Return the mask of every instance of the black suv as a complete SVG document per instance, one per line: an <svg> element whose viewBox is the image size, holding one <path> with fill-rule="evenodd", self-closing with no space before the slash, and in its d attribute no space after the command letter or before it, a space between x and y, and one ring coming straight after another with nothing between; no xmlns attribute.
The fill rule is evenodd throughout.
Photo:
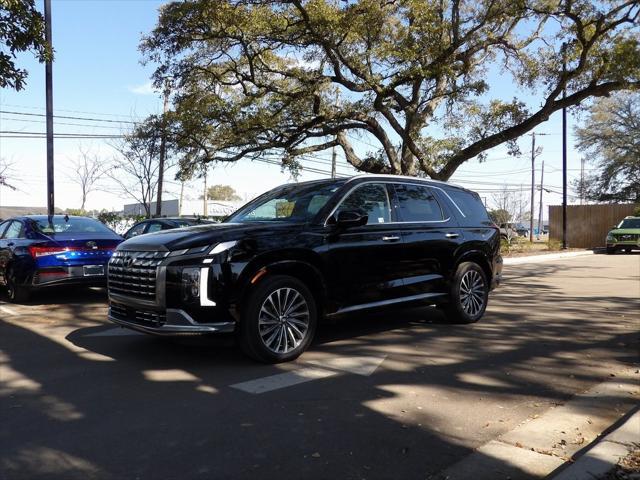
<svg viewBox="0 0 640 480"><path fill-rule="evenodd" d="M273 189L247 204L222 223L169 230L135 237L119 245L108 266L109 318L117 324L152 334L186 334L236 331L243 350L253 358L267 363L294 360L309 346L320 318L397 305L423 304L440 306L451 322L470 323L479 320L486 309L489 290L499 283L501 275L500 235L476 193L449 184L407 177L371 175L286 185Z"/></svg>

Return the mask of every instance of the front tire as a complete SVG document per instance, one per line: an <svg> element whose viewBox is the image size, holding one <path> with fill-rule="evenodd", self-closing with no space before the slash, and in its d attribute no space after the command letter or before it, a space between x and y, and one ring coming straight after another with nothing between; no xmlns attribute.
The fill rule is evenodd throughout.
<svg viewBox="0 0 640 480"><path fill-rule="evenodd" d="M459 265L452 280L449 295L449 301L443 308L446 318L450 323L467 324L477 322L484 314L488 302L489 286L486 276L482 268L477 264L473 262L464 262Z"/></svg>
<svg viewBox="0 0 640 480"><path fill-rule="evenodd" d="M606 254L610 255L615 254L616 250L616 248L614 247L606 247Z"/></svg>
<svg viewBox="0 0 640 480"><path fill-rule="evenodd" d="M241 314L239 333L239 342L242 349L251 358L264 363L278 363L294 360L308 348L314 336L317 323L317 310L314 297L306 285L295 277L283 275L274 275L266 278L249 294Z"/></svg>

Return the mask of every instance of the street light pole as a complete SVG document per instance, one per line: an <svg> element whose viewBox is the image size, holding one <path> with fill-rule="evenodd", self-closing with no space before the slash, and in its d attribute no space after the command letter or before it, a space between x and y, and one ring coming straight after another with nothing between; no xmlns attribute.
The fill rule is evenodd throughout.
<svg viewBox="0 0 640 480"><path fill-rule="evenodd" d="M562 171L563 175L562 204L562 249L567 249L567 132L566 111L566 107L562 107ZM567 82L565 79L566 71L566 43L563 43L562 49L563 63L563 71L562 69L563 81ZM566 96L566 83L562 92L562 99L565 100Z"/></svg>
<svg viewBox="0 0 640 480"><path fill-rule="evenodd" d="M530 215L530 232L529 239L532 244L533 240L534 216L535 192L535 142L535 132L532 132L531 137L532 137L531 154L531 192Z"/></svg>
<svg viewBox="0 0 640 480"><path fill-rule="evenodd" d="M47 160L47 212L49 216L53 216L55 211L54 194L54 149L53 126L53 110L52 87L52 61L50 57L46 60L45 67L46 108L46 134L47 142L46 146ZM45 40L52 53L51 14L51 0L45 0L44 4L45 18Z"/></svg>
<svg viewBox="0 0 640 480"><path fill-rule="evenodd" d="M162 203L163 183L166 152L166 116L168 109L169 97L170 91L168 82L166 82L163 94L163 111L161 123L161 137L159 157L158 186L155 217L160 217L162 213Z"/></svg>

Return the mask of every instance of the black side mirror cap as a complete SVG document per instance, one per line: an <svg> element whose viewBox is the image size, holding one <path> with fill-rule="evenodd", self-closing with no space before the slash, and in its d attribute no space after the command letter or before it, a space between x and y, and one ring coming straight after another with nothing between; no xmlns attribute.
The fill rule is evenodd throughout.
<svg viewBox="0 0 640 480"><path fill-rule="evenodd" d="M368 221L368 215L356 210L346 210L344 211L340 211L337 216L336 221L337 226L341 228L349 228L366 225Z"/></svg>

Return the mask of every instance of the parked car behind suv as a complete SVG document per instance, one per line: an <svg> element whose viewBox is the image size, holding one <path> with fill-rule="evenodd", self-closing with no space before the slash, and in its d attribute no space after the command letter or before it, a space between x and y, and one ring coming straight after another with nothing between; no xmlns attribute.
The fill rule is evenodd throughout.
<svg viewBox="0 0 640 480"><path fill-rule="evenodd" d="M106 264L122 238L97 220L91 218L62 215L47 216L41 215L32 215L12 218L0 224L0 284L5 286L9 300L13 302L27 301L32 291L52 286L70 284L88 286L104 286L106 282Z"/></svg>
<svg viewBox="0 0 640 480"><path fill-rule="evenodd" d="M176 228L180 228L197 225L215 223L212 221L202 219L198 217L163 217L161 218L147 219L136 223L122 236L127 239L144 234L153 233L162 230L167 230Z"/></svg>
<svg viewBox="0 0 640 480"><path fill-rule="evenodd" d="M609 254L613 254L619 250L623 250L627 253L629 253L634 249L640 249L640 217L627 216L616 226L612 230L608 232L606 240L606 252Z"/></svg>
<svg viewBox="0 0 640 480"><path fill-rule="evenodd" d="M110 261L108 273L110 306L109 317L113 322L143 332L161 334L237 332L241 347L250 356L263 362L280 362L295 359L310 345L319 319L398 305L438 304L451 322L470 323L481 319L487 306L489 292L501 279L500 232L490 219L477 193L444 183L397 176L360 176L347 179L325 180L280 186L253 200L222 223L159 232L132 238L121 244Z"/></svg>

